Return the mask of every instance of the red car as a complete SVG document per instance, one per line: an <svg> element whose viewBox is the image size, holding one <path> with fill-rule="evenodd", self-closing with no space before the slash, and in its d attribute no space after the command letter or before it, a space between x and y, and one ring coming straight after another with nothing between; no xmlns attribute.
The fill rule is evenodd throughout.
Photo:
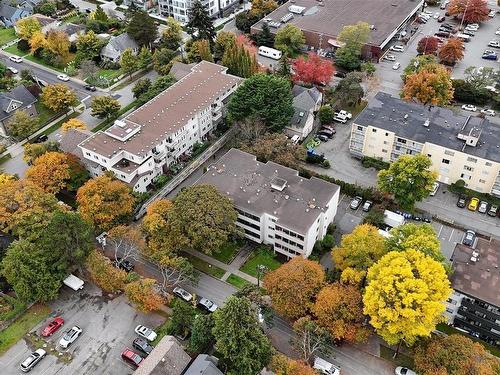
<svg viewBox="0 0 500 375"><path fill-rule="evenodd" d="M64 319L61 317L56 317L53 321L48 324L43 330L41 334L44 338L50 336L58 330L64 323Z"/></svg>
<svg viewBox="0 0 500 375"><path fill-rule="evenodd" d="M125 348L121 355L124 360L130 364L136 367L140 367L139 366L143 360L143 358L139 355L134 352L130 349L129 348Z"/></svg>

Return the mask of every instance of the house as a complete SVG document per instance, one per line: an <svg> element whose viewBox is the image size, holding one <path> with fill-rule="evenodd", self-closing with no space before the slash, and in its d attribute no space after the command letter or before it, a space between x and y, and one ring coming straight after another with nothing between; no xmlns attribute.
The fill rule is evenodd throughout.
<svg viewBox="0 0 500 375"><path fill-rule="evenodd" d="M38 4L42 2L42 0L9 0L9 3L12 5L16 4L16 7L28 10L30 14L34 14L34 9Z"/></svg>
<svg viewBox="0 0 500 375"><path fill-rule="evenodd" d="M7 3L2 1L0 4L0 20L6 27L10 27L14 26L17 21L23 18L30 16L33 12L28 9L15 7Z"/></svg>
<svg viewBox="0 0 500 375"><path fill-rule="evenodd" d="M483 193L487 193L500 197L500 126L491 123L488 119L463 112L441 107L429 107L419 104L405 101L379 91L363 111L357 116L352 125L349 149L353 156L361 158L365 156L379 159L389 162L396 160L401 155L414 155L420 153L428 156L432 163L431 167L437 174L437 180L445 184L450 184L463 179L467 188Z"/></svg>
<svg viewBox="0 0 500 375"><path fill-rule="evenodd" d="M85 130L74 129L70 129L64 133L59 141L59 149L64 152L72 154L78 158L84 165L91 175L95 176L100 174L101 170L101 166L97 163L83 157L82 149L77 146L82 142L92 135L92 132Z"/></svg>
<svg viewBox="0 0 500 375"><path fill-rule="evenodd" d="M55 19L51 17L36 13L31 15L30 14L30 18L36 19L39 23L41 27L41 32L45 34L49 31L55 29L60 25L60 21L58 21ZM17 28L15 25L14 27L17 33L18 32Z"/></svg>
<svg viewBox="0 0 500 375"><path fill-rule="evenodd" d="M223 375L223 372L217 368L218 358L205 354L199 354L191 364L188 368L183 375Z"/></svg>
<svg viewBox="0 0 500 375"><path fill-rule="evenodd" d="M21 110L25 111L29 116L37 116L38 114L35 105L37 100L24 86L20 85L7 92L0 93L0 135L8 136L8 129L7 124L16 111Z"/></svg>
<svg viewBox="0 0 500 375"><path fill-rule="evenodd" d="M68 36L68 38L71 43L76 42L79 36L84 34L86 29L84 26L71 23L67 23L62 25L61 25L59 29L65 32Z"/></svg>
<svg viewBox="0 0 500 375"><path fill-rule="evenodd" d="M332 223L336 214L340 191L339 186L315 177L309 179L299 176L298 171L270 161L266 163L259 162L254 155L232 148L220 159L208 168L205 174L200 177L196 184L206 184L215 186L219 192L230 199L238 213L237 224L243 230L245 237L255 242L271 245L275 252L283 254L288 258L299 256L307 257L311 255L315 243L326 235L328 226Z"/></svg>
<svg viewBox="0 0 500 375"><path fill-rule="evenodd" d="M101 171L90 171L94 175L101 174L108 170L114 172L117 177L139 192L145 192L153 180L167 171L170 166L176 163L190 153L194 144L207 140L223 119L224 111L230 97L243 79L227 73L227 68L213 63L203 61L190 68L190 72L157 96L122 119L117 121L106 130L97 132L79 144L85 159L99 164Z"/></svg>
<svg viewBox="0 0 500 375"><path fill-rule="evenodd" d="M112 36L109 40L107 44L101 49L100 55L102 59L118 63L123 52L127 49L131 49L135 56L139 51L139 46L126 32L117 36Z"/></svg>
<svg viewBox="0 0 500 375"><path fill-rule="evenodd" d="M141 9L145 11L149 11L148 10L156 7L158 2L157 0L124 0L124 5L127 6L135 5L138 9Z"/></svg>
<svg viewBox="0 0 500 375"><path fill-rule="evenodd" d="M313 129L314 125L315 113L320 108L322 101L322 94L316 87L306 88L295 84L292 90L293 98L293 103L294 113L289 123L285 128L285 132L289 137L293 137L294 135L298 135L300 140L304 140Z"/></svg>

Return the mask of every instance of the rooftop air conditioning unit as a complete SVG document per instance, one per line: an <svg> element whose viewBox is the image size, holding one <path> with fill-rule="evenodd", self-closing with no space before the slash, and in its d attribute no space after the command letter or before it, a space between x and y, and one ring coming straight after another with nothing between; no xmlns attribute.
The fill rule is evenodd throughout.
<svg viewBox="0 0 500 375"><path fill-rule="evenodd" d="M288 7L289 12L296 14L302 14L302 12L307 8L300 6L296 5L292 5Z"/></svg>

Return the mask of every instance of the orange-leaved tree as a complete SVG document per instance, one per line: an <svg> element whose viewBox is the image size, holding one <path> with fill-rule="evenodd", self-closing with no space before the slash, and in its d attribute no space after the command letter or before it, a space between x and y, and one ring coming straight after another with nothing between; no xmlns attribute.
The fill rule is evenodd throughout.
<svg viewBox="0 0 500 375"><path fill-rule="evenodd" d="M425 105L439 105L443 106L448 105L453 96L453 89L449 71L443 66L439 64L431 64L418 72L407 76L401 95L404 100L412 100L414 99Z"/></svg>
<svg viewBox="0 0 500 375"><path fill-rule="evenodd" d="M64 133L71 129L84 130L88 129L87 128L86 124L82 121L76 118L72 118L62 124L61 129Z"/></svg>
<svg viewBox="0 0 500 375"><path fill-rule="evenodd" d="M318 373L306 363L306 362L289 358L282 354L275 354L272 358L269 367L276 375L317 375Z"/></svg>
<svg viewBox="0 0 500 375"><path fill-rule="evenodd" d="M462 60L464 56L463 41L457 38L450 38L445 42L439 50L438 55L441 61L442 62L449 65L454 65L458 61Z"/></svg>
<svg viewBox="0 0 500 375"><path fill-rule="evenodd" d="M26 178L33 183L49 193L55 194L66 187L67 182L70 178L69 166L67 160L66 154L59 152L47 152L34 160L33 164L26 172Z"/></svg>
<svg viewBox="0 0 500 375"><path fill-rule="evenodd" d="M169 244L168 227L168 214L172 207L172 201L165 199L160 199L155 201L150 205L148 206L147 211L142 223L142 230L146 237L146 242L147 246L145 250L147 255L155 259L161 259L162 257L170 255L172 248Z"/></svg>
<svg viewBox="0 0 500 375"><path fill-rule="evenodd" d="M140 310L146 312L154 311L159 309L162 305L164 301L161 295L153 289L153 285L157 282L153 279L141 278L139 280L131 282L125 286L125 293L131 302Z"/></svg>
<svg viewBox="0 0 500 375"><path fill-rule="evenodd" d="M448 12L452 15L462 15L464 21L471 23L474 22L479 22L488 20L488 15L490 11L486 0L452 0L448 7Z"/></svg>
<svg viewBox="0 0 500 375"><path fill-rule="evenodd" d="M125 280L127 276L126 272L116 267L112 264L111 260L98 251L94 249L87 258L86 263L86 267L93 281L102 289L106 292L112 293L123 289L125 284Z"/></svg>

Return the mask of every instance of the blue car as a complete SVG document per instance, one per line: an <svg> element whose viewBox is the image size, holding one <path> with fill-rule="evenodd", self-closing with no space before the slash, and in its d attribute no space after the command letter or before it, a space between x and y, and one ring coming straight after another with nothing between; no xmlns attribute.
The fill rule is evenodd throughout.
<svg viewBox="0 0 500 375"><path fill-rule="evenodd" d="M488 55L483 55L482 57L483 59L492 60L496 61L498 57L497 57L496 53L495 55L491 54L490 54Z"/></svg>

